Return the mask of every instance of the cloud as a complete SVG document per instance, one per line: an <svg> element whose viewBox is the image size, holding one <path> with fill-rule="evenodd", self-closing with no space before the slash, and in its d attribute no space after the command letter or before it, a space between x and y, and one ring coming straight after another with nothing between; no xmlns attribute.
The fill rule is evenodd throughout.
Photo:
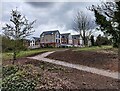
<svg viewBox="0 0 120 91"><path fill-rule="evenodd" d="M54 30L59 29L60 31L61 32L70 32L74 33L72 26L72 21L73 23L74 16L77 10L81 10L85 12L86 12L86 14L92 18L94 18L94 14L90 11L85 8L88 7L92 5L92 4L96 4L96 2L93 3L89 2L4 2L2 5L3 12L2 13L2 21L5 22L9 22L10 16L10 12L12 9L16 9L17 6L17 8L21 13L27 17L29 21L37 20L35 24L34 25L34 29L36 30L34 34L31 36L38 36L45 30L51 30L56 29Z"/></svg>
<svg viewBox="0 0 120 91"><path fill-rule="evenodd" d="M38 7L43 8L50 7L55 3L51 2L27 2L28 4L32 5L32 6L37 8Z"/></svg>

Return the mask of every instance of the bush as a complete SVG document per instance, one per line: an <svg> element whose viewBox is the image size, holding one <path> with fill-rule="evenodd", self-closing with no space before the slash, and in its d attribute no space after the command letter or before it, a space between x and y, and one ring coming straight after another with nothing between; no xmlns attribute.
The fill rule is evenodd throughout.
<svg viewBox="0 0 120 91"><path fill-rule="evenodd" d="M14 47L15 41L5 36L0 36L1 39L2 37L2 46L1 44L2 48L2 52L9 52L13 51L15 46ZM23 40L19 40L17 41L16 42L17 46L16 49L19 50L24 50L22 51L27 50L27 47L24 46L24 44Z"/></svg>
<svg viewBox="0 0 120 91"><path fill-rule="evenodd" d="M4 66L2 69L3 77L10 76L8 75L14 74L20 69L16 66L10 65L8 66Z"/></svg>
<svg viewBox="0 0 120 91"><path fill-rule="evenodd" d="M3 67L2 71L3 69L3 74L2 87L2 91L23 91L21 90L26 91L35 91L36 84L37 84L35 79L37 79L33 76L32 72L29 72L30 69L29 68L31 67L29 66L22 67L24 66L21 67L12 65L8 66ZM24 69L27 69L25 68L29 69L28 71Z"/></svg>
<svg viewBox="0 0 120 91"><path fill-rule="evenodd" d="M99 35L96 40L95 46L96 44L96 46L107 45L111 45L111 40L106 37L102 37L104 36Z"/></svg>

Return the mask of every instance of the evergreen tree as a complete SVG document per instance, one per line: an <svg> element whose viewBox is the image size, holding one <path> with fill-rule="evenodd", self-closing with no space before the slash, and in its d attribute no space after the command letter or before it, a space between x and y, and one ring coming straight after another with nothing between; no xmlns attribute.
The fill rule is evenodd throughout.
<svg viewBox="0 0 120 91"><path fill-rule="evenodd" d="M102 5L94 6L94 4L90 10L92 10L94 12L96 20L96 22L99 27L98 29L102 31L106 34L111 35L114 43L113 44L114 47L118 47L118 46L120 42L120 1L118 2L110 2L102 3Z"/></svg>

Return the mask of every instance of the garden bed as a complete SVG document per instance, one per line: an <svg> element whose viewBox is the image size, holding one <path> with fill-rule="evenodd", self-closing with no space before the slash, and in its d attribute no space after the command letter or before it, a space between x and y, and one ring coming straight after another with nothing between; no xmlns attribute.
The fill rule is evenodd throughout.
<svg viewBox="0 0 120 91"><path fill-rule="evenodd" d="M31 72L33 76L36 75L37 72L39 80L36 86L37 91L39 91L49 89L56 89L56 90L60 89L64 89L66 91L68 89L74 90L81 89L85 89L83 90L88 89L118 89L118 87L119 81L117 79L113 79L108 77L101 76L96 74L94 74L87 72L81 71L74 69L57 65L52 64L36 60L33 60L25 58L20 58L22 59L18 59L15 63L15 65L19 65L17 67L19 66L23 68L23 70L26 66L26 65L32 65L29 67L27 66L27 68L27 69L24 70L28 70L26 71ZM10 65L9 63L5 65ZM31 68L29 70L28 68L29 68ZM34 73L35 71L35 74Z"/></svg>
<svg viewBox="0 0 120 91"><path fill-rule="evenodd" d="M64 52L61 51L53 53L46 57L52 59L59 60L75 64L86 65L84 66L95 67L101 69L103 69L113 71L118 71L120 72L118 69L118 54L116 53L112 53L100 51L101 52L93 51L78 51L68 50Z"/></svg>

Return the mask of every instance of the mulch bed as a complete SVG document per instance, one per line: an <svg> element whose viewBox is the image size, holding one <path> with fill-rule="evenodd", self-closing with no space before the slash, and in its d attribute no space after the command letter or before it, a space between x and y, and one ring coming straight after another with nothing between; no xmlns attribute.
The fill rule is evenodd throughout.
<svg viewBox="0 0 120 91"><path fill-rule="evenodd" d="M119 64L118 60L118 56L117 54L109 53L100 52L84 51L76 51L68 50L63 52L61 51L53 53L46 57L52 59L59 60L71 63L83 65L87 66L94 67L107 70L114 71L119 71L120 73L120 70L118 68L118 62Z"/></svg>

